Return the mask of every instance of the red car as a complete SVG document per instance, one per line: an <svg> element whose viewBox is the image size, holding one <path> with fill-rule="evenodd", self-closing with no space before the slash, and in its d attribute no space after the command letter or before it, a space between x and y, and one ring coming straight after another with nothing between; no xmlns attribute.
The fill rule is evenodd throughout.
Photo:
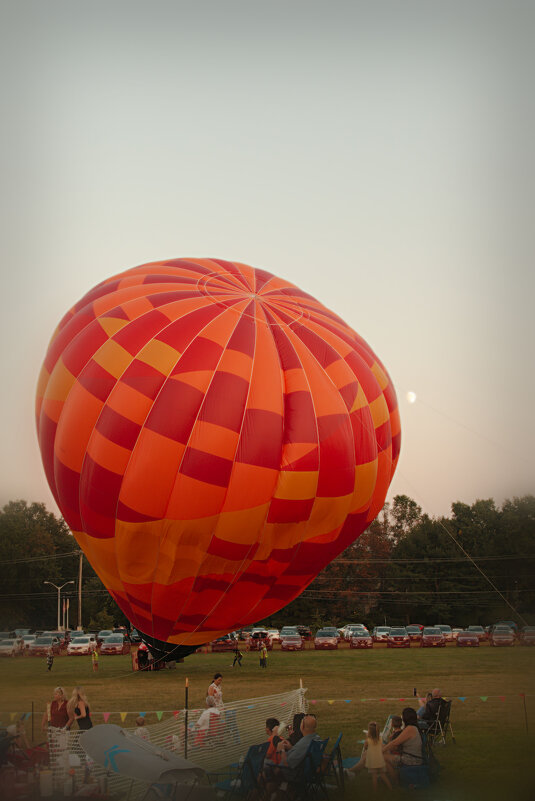
<svg viewBox="0 0 535 801"><path fill-rule="evenodd" d="M121 635L112 635L103 640L100 646L100 655L122 655L130 653L130 643Z"/></svg>
<svg viewBox="0 0 535 801"><path fill-rule="evenodd" d="M505 646L509 647L514 645L514 639L515 639L513 630L506 626L497 626L492 630L490 637L490 645L495 647L500 646Z"/></svg>
<svg viewBox="0 0 535 801"><path fill-rule="evenodd" d="M358 631L359 632L354 631L351 636L349 642L349 647L353 649L364 649L373 648L373 639L369 633L370 632Z"/></svg>
<svg viewBox="0 0 535 801"><path fill-rule="evenodd" d="M456 641L457 646L462 647L479 647L479 638L476 632L464 631L460 631L457 636Z"/></svg>
<svg viewBox="0 0 535 801"><path fill-rule="evenodd" d="M60 642L55 638L48 636L40 636L35 639L33 643L31 643L28 649L28 654L32 656L46 656L52 646L53 655L60 655Z"/></svg>
<svg viewBox="0 0 535 801"><path fill-rule="evenodd" d="M273 650L273 643L269 636L269 632L265 629L253 630L249 639L248 638L247 646L249 651L260 650L265 643L267 650Z"/></svg>
<svg viewBox="0 0 535 801"><path fill-rule="evenodd" d="M487 634L485 630L482 626L476 625L471 625L465 630L468 631L475 632L477 635L480 641L488 639L487 638Z"/></svg>
<svg viewBox="0 0 535 801"><path fill-rule="evenodd" d="M422 633L422 637L420 641L420 647L446 647L446 640L443 633L439 628L431 627L425 627Z"/></svg>
<svg viewBox="0 0 535 801"><path fill-rule="evenodd" d="M228 635L224 635L223 637L218 638L210 643L211 647L211 652L225 652L234 651L238 646L238 641Z"/></svg>
<svg viewBox="0 0 535 801"><path fill-rule="evenodd" d="M281 636L281 651L293 651L304 650L305 647L304 642L300 635L295 634L293 635L289 635Z"/></svg>
<svg viewBox="0 0 535 801"><path fill-rule="evenodd" d="M328 631L321 629L316 634L314 641L314 649L317 650L323 649L324 650L333 650L338 648L338 637L334 635L331 631Z"/></svg>
<svg viewBox="0 0 535 801"><path fill-rule="evenodd" d="M387 648L410 648L410 638L405 628L391 628L386 638Z"/></svg>

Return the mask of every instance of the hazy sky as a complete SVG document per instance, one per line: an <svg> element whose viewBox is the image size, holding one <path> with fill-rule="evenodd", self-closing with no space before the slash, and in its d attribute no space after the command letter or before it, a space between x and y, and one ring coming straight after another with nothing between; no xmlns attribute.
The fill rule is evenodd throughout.
<svg viewBox="0 0 535 801"><path fill-rule="evenodd" d="M35 384L51 333L65 311L98 281L142 262L182 256L215 257L245 262L289 279L338 313L367 340L390 371L397 390L402 418L402 453L390 494L408 493L430 514L449 513L451 501L493 497L498 500L535 490L535 433L533 215L533 96L535 7L529 2L339 2L300 1L98 2L2 0L0 21L2 202L1 397L2 453L0 503L17 498L44 501L56 511L41 468L33 415ZM416 404L407 403L406 392L416 392Z"/></svg>

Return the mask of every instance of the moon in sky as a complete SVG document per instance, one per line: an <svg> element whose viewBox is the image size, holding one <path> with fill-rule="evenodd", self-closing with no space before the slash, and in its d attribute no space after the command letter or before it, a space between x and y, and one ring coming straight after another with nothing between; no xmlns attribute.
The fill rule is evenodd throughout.
<svg viewBox="0 0 535 801"><path fill-rule="evenodd" d="M408 402L408 403L413 404L415 403L417 397L415 392L411 391L410 391L406 393L406 398Z"/></svg>

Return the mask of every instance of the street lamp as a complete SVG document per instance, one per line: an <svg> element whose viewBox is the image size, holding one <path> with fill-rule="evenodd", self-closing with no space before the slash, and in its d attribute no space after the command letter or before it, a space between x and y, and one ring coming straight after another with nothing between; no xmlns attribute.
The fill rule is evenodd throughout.
<svg viewBox="0 0 535 801"><path fill-rule="evenodd" d="M62 586L55 585L53 582L48 581L44 581L44 583L52 586L56 588L58 593L57 608L57 630L59 631L61 627L60 622L61 624L60 613L60 592L63 587L69 584L73 584L76 583L73 580L65 582Z"/></svg>

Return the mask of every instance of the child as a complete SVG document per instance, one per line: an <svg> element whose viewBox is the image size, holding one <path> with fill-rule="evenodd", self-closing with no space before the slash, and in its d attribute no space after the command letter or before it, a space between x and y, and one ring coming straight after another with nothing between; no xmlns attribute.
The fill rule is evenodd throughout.
<svg viewBox="0 0 535 801"><path fill-rule="evenodd" d="M136 729L134 730L134 734L140 737L145 740L150 742L150 735L149 731L145 727L145 718L142 716L138 716L136 719Z"/></svg>
<svg viewBox="0 0 535 801"><path fill-rule="evenodd" d="M262 642L261 648L260 651L260 666L263 668L267 668L267 659L268 655L267 648L265 642Z"/></svg>
<svg viewBox="0 0 535 801"><path fill-rule="evenodd" d="M390 790L392 786L386 774L386 765L382 751L382 743L376 722L372 720L369 724L366 738L363 749L362 755L358 763L352 768L346 771L347 778L355 778L355 774L360 771L365 766L372 778L373 790L376 793L378 777L382 780Z"/></svg>
<svg viewBox="0 0 535 801"><path fill-rule="evenodd" d="M47 668L48 671L51 671L53 665L54 657L53 650L51 646L48 650L46 658Z"/></svg>
<svg viewBox="0 0 535 801"><path fill-rule="evenodd" d="M96 648L92 653L92 664L93 672L98 672L99 658L98 652Z"/></svg>
<svg viewBox="0 0 535 801"><path fill-rule="evenodd" d="M237 663L240 668L243 655L237 646L234 653L234 660L232 664L233 668Z"/></svg>
<svg viewBox="0 0 535 801"><path fill-rule="evenodd" d="M402 730L402 719L399 715L394 715L391 720L392 726L392 731L389 738L389 742L393 741L401 734ZM394 748L389 752L393 754L400 753L400 750Z"/></svg>

